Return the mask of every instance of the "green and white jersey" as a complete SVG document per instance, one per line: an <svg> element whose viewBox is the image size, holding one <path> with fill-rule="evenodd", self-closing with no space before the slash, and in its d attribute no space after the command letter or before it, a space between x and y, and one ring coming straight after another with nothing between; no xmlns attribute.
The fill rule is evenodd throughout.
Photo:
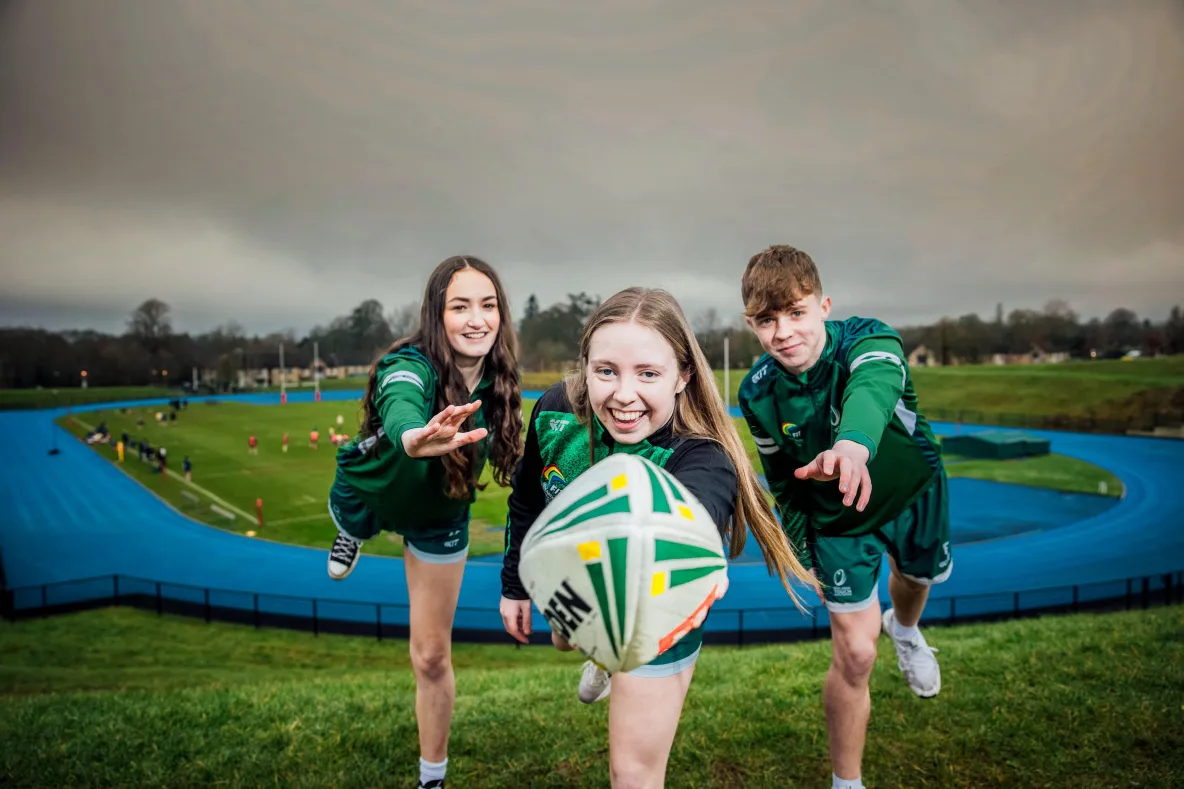
<svg viewBox="0 0 1184 789"><path fill-rule="evenodd" d="M475 488L464 501L447 496L447 478L441 458L409 458L403 449L402 436L407 430L425 426L438 410L436 402L438 376L431 362L415 346L406 346L382 358L377 367L375 406L382 425L376 434L364 439L357 437L337 451L337 461L341 478L374 513L396 530L457 521L475 498ZM483 398L483 405L470 419L473 429L486 427L487 393L493 382L487 377L481 380L468 402ZM477 461L474 477L478 479L488 458L488 434L477 446Z"/></svg>
<svg viewBox="0 0 1184 789"><path fill-rule="evenodd" d="M786 533L804 564L809 567L808 528L829 535L867 533L895 519L933 479L941 467L940 449L925 418L918 411L917 400L899 335L879 320L854 317L843 321L826 321L826 343L819 361L803 375L792 375L768 354L761 357L741 384L738 401L756 443L770 490L775 496ZM873 494L864 512L843 505L836 481L797 480L792 473L841 440L856 441L869 449Z"/></svg>
<svg viewBox="0 0 1184 789"><path fill-rule="evenodd" d="M521 600L529 598L518 576L519 549L526 534L549 502L572 480L609 455L625 453L639 455L670 472L701 502L722 533L733 516L738 486L735 467L719 443L707 438L675 436L669 423L646 439L634 444L618 444L594 415L590 425L582 423L572 409L564 384L560 383L545 392L536 403L531 415L523 455L512 477L502 576L503 597Z"/></svg>

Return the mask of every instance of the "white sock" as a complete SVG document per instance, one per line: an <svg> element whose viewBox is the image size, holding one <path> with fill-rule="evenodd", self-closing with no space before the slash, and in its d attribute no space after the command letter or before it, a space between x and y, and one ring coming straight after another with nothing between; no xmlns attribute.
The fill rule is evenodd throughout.
<svg viewBox="0 0 1184 789"><path fill-rule="evenodd" d="M832 789L865 789L860 776L853 779L844 779L837 776L837 774L832 773L833 780L832 785Z"/></svg>
<svg viewBox="0 0 1184 789"><path fill-rule="evenodd" d="M444 779L448 760L446 756L442 762L435 763L426 761L421 755L420 762L420 783L423 784L429 781Z"/></svg>
<svg viewBox="0 0 1184 789"><path fill-rule="evenodd" d="M893 622L893 635L895 639L909 641L913 641L917 639L920 634L917 626L904 627L894 617Z"/></svg>

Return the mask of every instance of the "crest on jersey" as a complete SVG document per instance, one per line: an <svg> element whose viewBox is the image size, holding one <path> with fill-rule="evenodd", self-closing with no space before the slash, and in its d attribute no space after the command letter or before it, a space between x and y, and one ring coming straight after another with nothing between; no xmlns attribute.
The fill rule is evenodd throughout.
<svg viewBox="0 0 1184 789"><path fill-rule="evenodd" d="M566 485L566 479L562 473L556 465L551 464L543 469L542 476L542 484L547 502L550 502Z"/></svg>
<svg viewBox="0 0 1184 789"><path fill-rule="evenodd" d="M791 422L784 422L781 426L781 430L782 434L793 439L798 439L801 435L801 426L795 424Z"/></svg>

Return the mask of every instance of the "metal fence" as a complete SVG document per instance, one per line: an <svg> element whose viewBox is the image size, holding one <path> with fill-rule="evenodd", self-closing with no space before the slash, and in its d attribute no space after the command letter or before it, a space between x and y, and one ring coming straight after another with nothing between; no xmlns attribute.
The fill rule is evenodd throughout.
<svg viewBox="0 0 1184 789"><path fill-rule="evenodd" d="M162 614L177 614L262 628L284 628L310 632L315 636L328 633L388 638L407 637L408 605L299 597L177 584L117 574L3 590L3 615L11 621L110 606L128 606ZM1049 588L930 598L921 623L939 625L1008 619L1054 613L1125 610L1184 602L1184 570L1099 582ZM791 606L741 609L713 608L704 626L705 642L740 645L815 639L828 635L830 619L825 608L817 605L806 614ZM514 643L504 632L497 609L460 607L455 617L454 641ZM533 642L550 643L544 619L535 613Z"/></svg>

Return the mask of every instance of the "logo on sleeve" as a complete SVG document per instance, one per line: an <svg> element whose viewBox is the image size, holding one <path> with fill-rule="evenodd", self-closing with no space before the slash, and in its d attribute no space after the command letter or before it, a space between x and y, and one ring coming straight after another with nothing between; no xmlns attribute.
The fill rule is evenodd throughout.
<svg viewBox="0 0 1184 789"><path fill-rule="evenodd" d="M424 390L424 383L421 377L417 374L410 371L403 370L389 373L384 378L379 387L380 391L386 388L387 385L399 382L405 382L413 384L422 391Z"/></svg>
<svg viewBox="0 0 1184 789"><path fill-rule="evenodd" d="M781 433L786 436L797 441L801 438L801 426L790 422L783 422L781 425Z"/></svg>

